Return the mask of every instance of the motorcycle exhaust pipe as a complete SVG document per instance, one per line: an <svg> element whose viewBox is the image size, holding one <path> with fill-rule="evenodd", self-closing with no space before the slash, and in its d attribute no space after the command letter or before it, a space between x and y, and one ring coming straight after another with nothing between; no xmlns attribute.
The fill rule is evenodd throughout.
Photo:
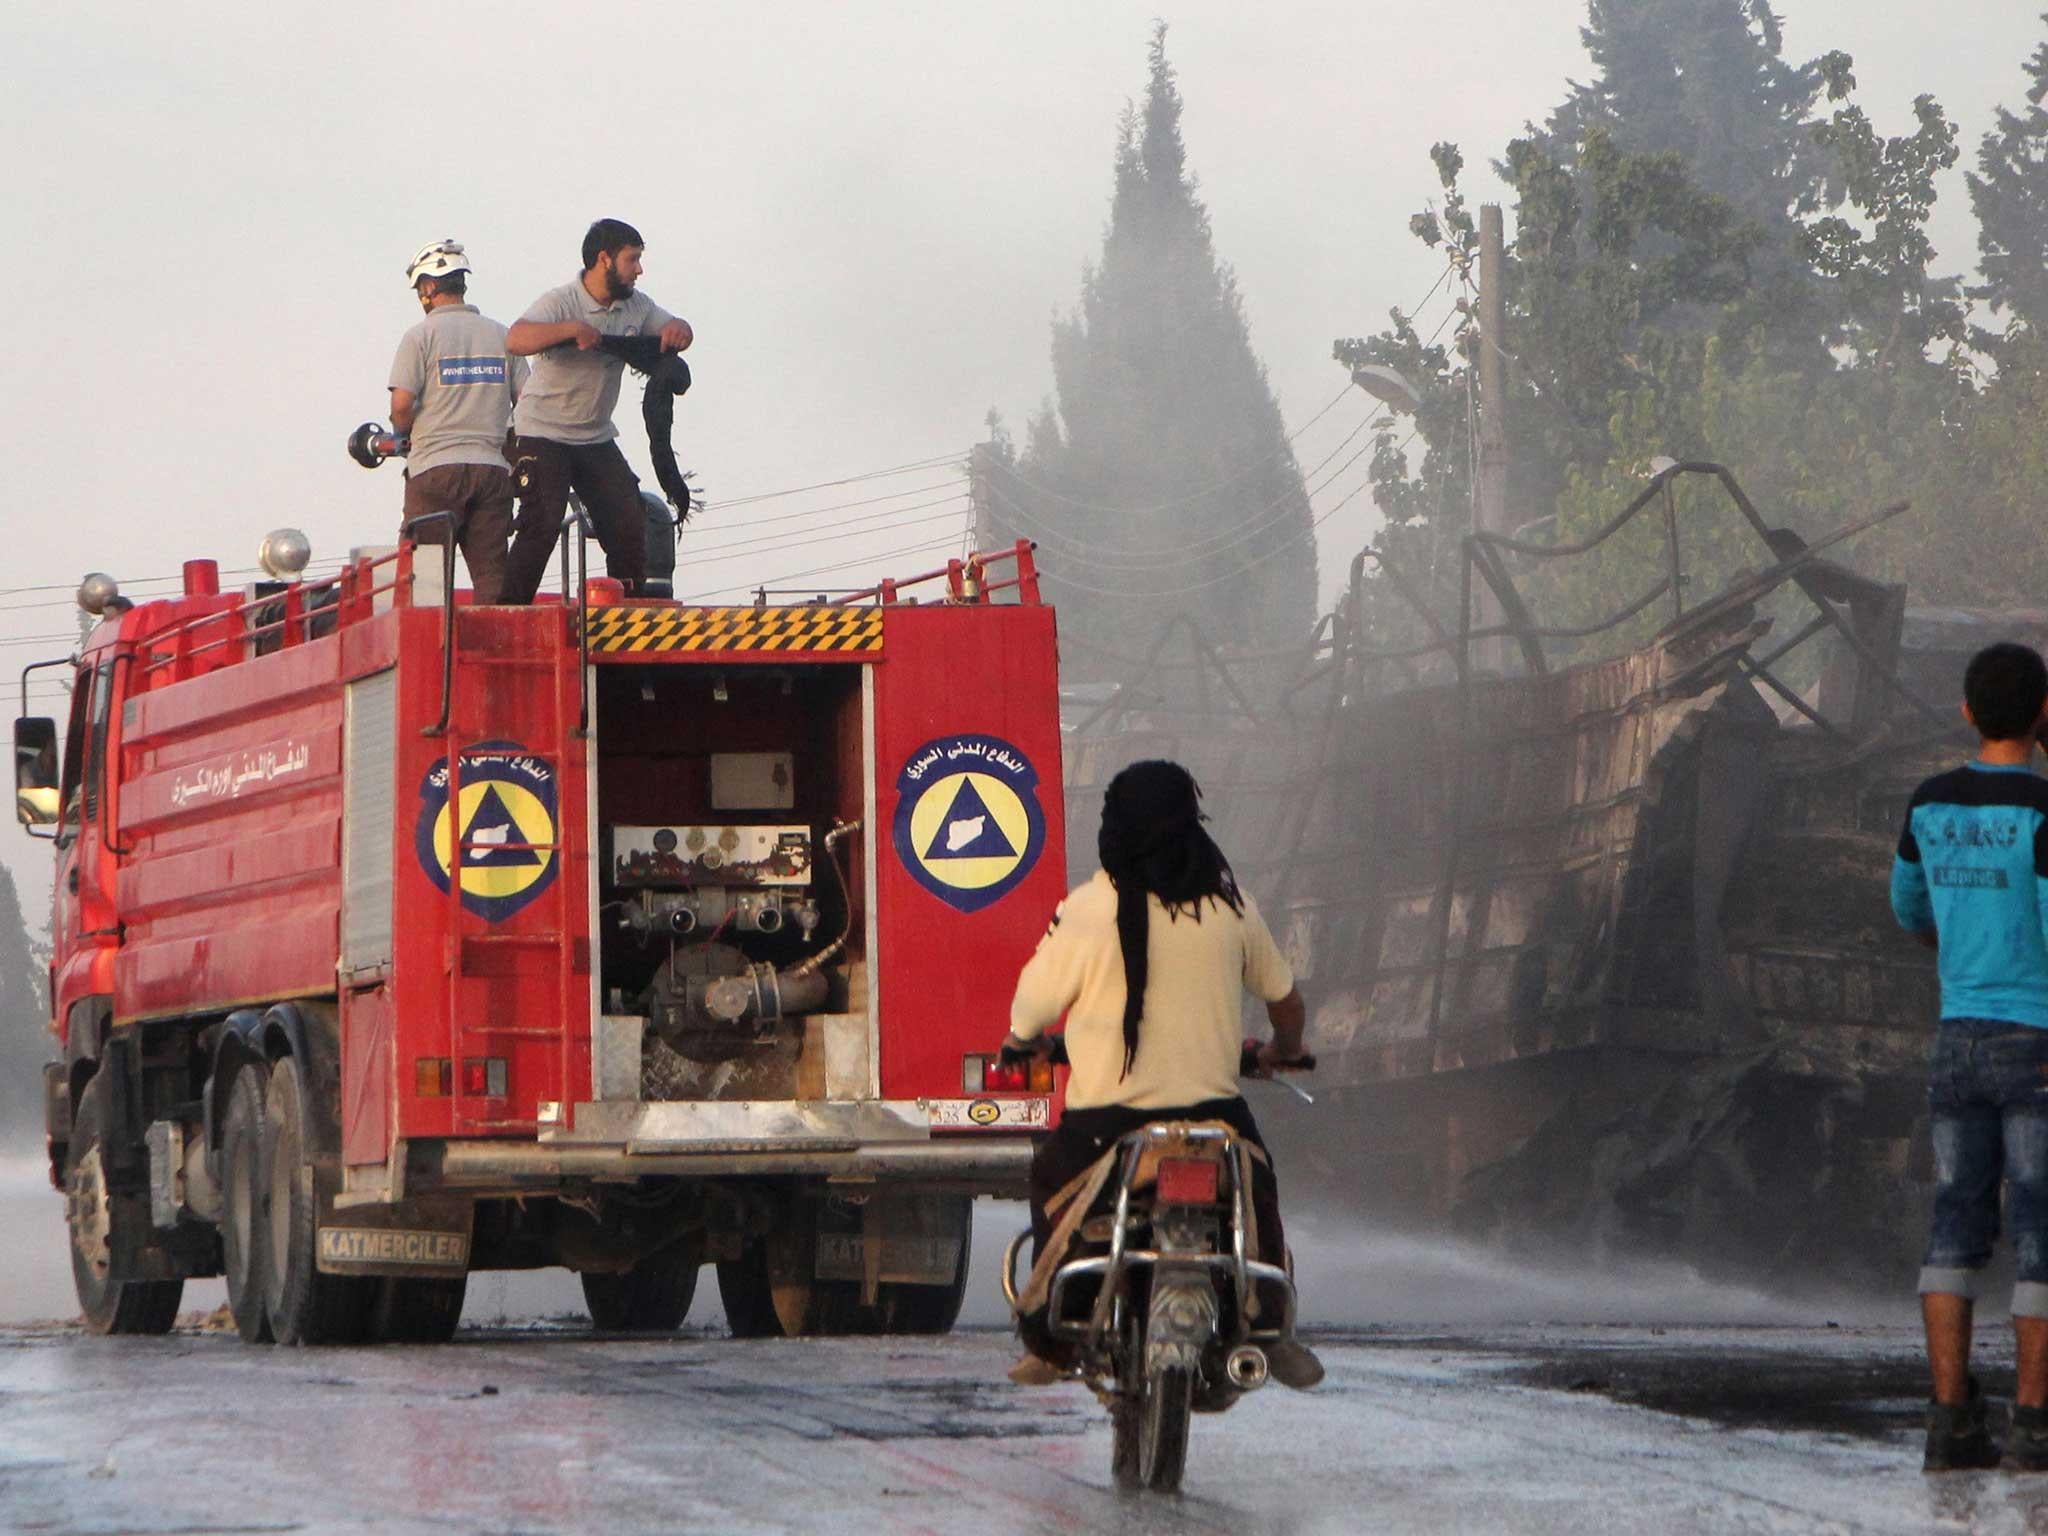
<svg viewBox="0 0 2048 1536"><path fill-rule="evenodd" d="M1263 1386L1268 1378L1268 1362L1264 1351L1253 1345L1240 1345L1229 1352L1225 1364L1225 1373L1232 1387L1240 1391L1249 1392Z"/></svg>

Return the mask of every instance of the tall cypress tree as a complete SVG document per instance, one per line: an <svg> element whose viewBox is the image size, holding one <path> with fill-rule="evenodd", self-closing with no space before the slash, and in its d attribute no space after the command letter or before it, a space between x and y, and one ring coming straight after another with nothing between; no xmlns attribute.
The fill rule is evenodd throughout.
<svg viewBox="0 0 2048 1536"><path fill-rule="evenodd" d="M1182 100L1166 53L1163 23L1152 36L1147 96L1121 122L1109 223L1099 263L1085 272L1078 309L1053 325L1052 360L1057 396L1031 423L1021 457L997 444L982 455L997 533L1041 539L1048 596L1061 607L1063 634L1079 642L1066 669L1081 676L1115 670L1111 657L1138 655L1175 614L1191 615L1214 644L1259 647L1289 644L1307 634L1316 604L1315 556L1309 499L1263 367L1255 356L1234 275L1217 257L1181 135Z"/></svg>
<svg viewBox="0 0 2048 1536"><path fill-rule="evenodd" d="M2042 43L2027 62L2026 113L1999 109L1996 130L1985 135L1978 152L1978 171L1965 177L1980 227L1978 240L1984 284L1970 290L1971 297L1987 301L2010 333L2023 330L2037 336L2048 335L2048 106L2048 42ZM1983 339L1997 351L1996 341Z"/></svg>
<svg viewBox="0 0 2048 1536"><path fill-rule="evenodd" d="M1763 225L1769 243L1790 243L1792 213L1812 213L1828 199L1828 160L1812 145L1809 124L1823 85L1822 60L1795 67L1782 57L1782 27L1768 0L1588 0L1588 22L1580 34L1597 71L1592 81L1575 85L1538 140L1552 152L1582 142L1588 129L1605 128L1619 149L1632 154L1676 153L1699 189L1725 199L1741 218Z"/></svg>

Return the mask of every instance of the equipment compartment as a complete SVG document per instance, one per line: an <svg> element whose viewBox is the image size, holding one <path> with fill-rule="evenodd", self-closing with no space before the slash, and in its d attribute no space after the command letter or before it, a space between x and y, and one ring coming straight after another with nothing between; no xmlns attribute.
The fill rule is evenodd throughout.
<svg viewBox="0 0 2048 1536"><path fill-rule="evenodd" d="M862 667L839 664L680 666L668 661L594 668L601 1012L615 1032L624 1019L639 1020L640 1098L648 1101L823 1099L828 1027L842 1058L853 1021L872 1051L865 993L865 841Z"/></svg>

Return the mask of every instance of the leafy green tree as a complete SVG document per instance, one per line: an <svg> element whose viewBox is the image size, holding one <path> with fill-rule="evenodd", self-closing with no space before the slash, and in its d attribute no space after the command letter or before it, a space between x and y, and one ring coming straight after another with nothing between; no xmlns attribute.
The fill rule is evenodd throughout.
<svg viewBox="0 0 2048 1536"><path fill-rule="evenodd" d="M1602 72L1554 114L1547 129L1512 141L1498 166L1515 194L1506 267L1510 521L1561 543L1583 540L1639 492L1654 459L1713 459L1731 465L1770 520L1813 534L1902 496L1917 502L1910 516L1856 546L1857 563L1903 579L1915 556L1962 548L1979 531L1954 510L1980 506L1993 519L2004 504L1961 472L1982 400L1956 280L1940 274L1926 228L1939 174L1957 159L1955 130L1932 98L1917 99L1912 133L1883 137L1853 100L1851 60L1834 52L1796 70L1780 61L1775 19L1760 3L1594 0L1586 39ZM1426 446L1418 459L1388 432L1375 472L1390 556L1442 551L1429 586L1447 623L1456 616L1459 538L1469 529L1471 434L1485 403L1468 401L1470 343L1433 356L1404 315L1387 332L1336 343L1340 363L1400 366L1423 398L1414 423ZM1546 621L1583 626L1608 617L1665 573L1662 520L1648 517L1587 559L1531 565L1518 576ZM1675 493L1693 602L1763 554L1717 491L1689 485ZM1456 184L1463 157L1442 144L1432 153L1445 198L1410 227L1467 275L1471 222ZM1593 655L1638 642L1671 615L1668 597L1580 650ZM1711 77L1748 91L1750 122L1716 117L1716 91L1694 100L1692 86ZM1368 632L1393 631L1396 597L1382 581L1367 590ZM2018 378L2002 403L2016 423L2029 405ZM1827 116L1801 120L1825 93ZM1729 146L1749 131L1747 159Z"/></svg>
<svg viewBox="0 0 2048 1536"><path fill-rule="evenodd" d="M1594 127L1564 162L1535 137L1511 142L1505 163L1516 193L1514 236L1506 261L1507 341L1462 329L1455 353L1426 345L1403 314L1380 336L1339 340L1333 355L1349 369L1380 363L1400 369L1422 397L1414 422L1426 445L1413 478L1391 427L1381 433L1374 486L1388 519L1387 554L1406 568L1427 553L1427 584L1446 619L1455 622L1458 539L1470 528L1470 446L1477 410L1470 388L1479 345L1500 345L1507 354L1507 442L1514 469L1509 505L1511 524L1535 524L1551 516L1577 468L1607 461L1616 401L1645 391L1653 415L1664 392L1685 387L1707 345L1690 318L1727 309L1748 292L1750 257L1763 236L1727 202L1692 185L1676 153L1624 153L1605 127ZM1443 249L1462 281L1471 275L1475 235L1457 179L1464 163L1455 146L1439 144L1432 154L1445 195L1444 208L1415 215L1410 227L1425 244ZM1395 595L1376 587L1368 629L1382 644L1418 635Z"/></svg>
<svg viewBox="0 0 2048 1536"><path fill-rule="evenodd" d="M1979 225L1979 254L1984 283L1970 290L1970 297L1988 302L1994 313L2003 316L2007 338L2017 332L2048 333L2048 106L2048 42L2042 43L2027 62L2026 113L2000 108L1994 131L1985 135L1979 146L1976 172L1965 176ZM1996 352L2001 338L1980 335L1979 343Z"/></svg>
<svg viewBox="0 0 2048 1536"><path fill-rule="evenodd" d="M1800 248L1817 274L1838 290L1840 330L1830 339L1853 348L1859 361L1873 367L1912 370L1936 344L1958 350L1967 337L1959 281L1930 271L1936 252L1924 228L1938 196L1935 178L1959 157L1956 131L1932 96L1922 94L1913 101L1917 130L1909 136L1880 137L1861 108L1846 100L1855 83L1847 56L1833 55L1826 75L1829 102L1839 103L1829 120L1813 128L1814 142L1835 153L1843 179L1847 211L1818 218L1801 229Z"/></svg>
<svg viewBox="0 0 2048 1536"><path fill-rule="evenodd" d="M1077 642L1067 671L1081 676L1107 667L1106 657L1141 654L1169 618L1189 614L1213 642L1262 648L1296 643L1313 623L1317 579L1309 500L1264 370L1253 351L1236 279L1214 252L1209 219L1189 169L1181 132L1182 102L1160 24L1152 36L1147 97L1124 115L1116 155L1111 213L1100 259L1084 276L1078 308L1055 322L1051 349L1057 404L1048 403L1028 424L1023 451L1012 459L994 447L980 455L997 536L1040 538L1048 595L1061 606L1063 635Z"/></svg>

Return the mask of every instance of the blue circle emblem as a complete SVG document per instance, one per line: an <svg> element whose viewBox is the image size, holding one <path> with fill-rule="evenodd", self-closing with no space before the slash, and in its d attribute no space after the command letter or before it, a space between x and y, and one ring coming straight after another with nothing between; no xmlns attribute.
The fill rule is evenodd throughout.
<svg viewBox="0 0 2048 1536"><path fill-rule="evenodd" d="M960 912L973 913L992 905L1017 886L1034 867L1043 850L1047 824L1037 794L1038 773L1022 751L1007 741L988 735L952 735L929 741L913 752L898 776L899 801L893 825L893 844L906 869L928 891Z"/></svg>
<svg viewBox="0 0 2048 1536"><path fill-rule="evenodd" d="M512 741L492 741L464 751L461 759L459 816L450 815L448 759L437 759L422 781L415 839L417 857L424 872L443 893L448 892L453 850L453 827L461 826L461 901L465 909L490 922L502 921L527 906L551 884L558 873L558 799L555 769Z"/></svg>

